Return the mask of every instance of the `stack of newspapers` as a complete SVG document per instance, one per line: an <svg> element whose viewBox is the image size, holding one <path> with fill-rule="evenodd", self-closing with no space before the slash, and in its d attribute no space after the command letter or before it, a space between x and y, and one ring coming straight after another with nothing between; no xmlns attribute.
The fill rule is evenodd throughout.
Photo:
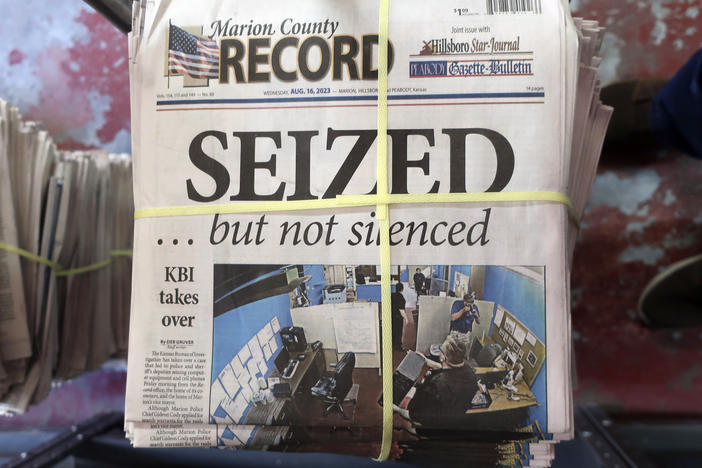
<svg viewBox="0 0 702 468"><path fill-rule="evenodd" d="M87 370L93 370L114 354L126 355L131 281L130 251L133 234L133 211L131 159L128 155L111 155L97 151L66 152L57 150L51 136L36 123L23 121L17 109L0 99L0 413L24 412L28 406L45 398L53 382L74 377Z"/></svg>
<svg viewBox="0 0 702 468"><path fill-rule="evenodd" d="M454 461L477 465L549 466L555 443L573 436L570 265L579 223L590 191L611 109L601 105L596 74L602 30L596 22L571 18L567 2L555 0L431 2L412 0L391 3L385 21L382 1L161 1L135 2L130 61L135 210L134 264L125 422L126 435L138 447L192 446L334 452L433 464ZM387 96L377 88L387 77ZM392 330L392 344L380 337ZM379 58L387 43L387 63Z"/></svg>

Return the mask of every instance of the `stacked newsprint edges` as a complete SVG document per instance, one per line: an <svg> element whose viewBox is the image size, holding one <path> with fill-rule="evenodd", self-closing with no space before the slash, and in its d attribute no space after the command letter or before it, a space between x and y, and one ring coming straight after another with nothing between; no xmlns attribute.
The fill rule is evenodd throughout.
<svg viewBox="0 0 702 468"><path fill-rule="evenodd" d="M135 252L125 424L126 435L140 447L203 446L289 449L378 455L382 436L394 428L392 457L420 462L445 457L476 463L547 466L553 457L553 442L573 436L569 294L570 262L578 224L589 193L611 109L601 106L595 75L602 30L595 22L571 19L566 3L555 0L465 1L451 6L413 0L390 3L387 99L377 91L386 69L378 58L385 39L378 2L268 1L163 1L135 2L130 62L135 209ZM392 376L382 375L383 359L392 360L394 422L383 418L383 391ZM391 275L383 275L380 225L388 202ZM381 330L392 326L393 352L381 353ZM387 123L387 148L377 146L378 128ZM389 171L389 197L377 182ZM395 292L389 301L381 292L389 280ZM387 171L377 161L387 149ZM329 434L329 426L350 428Z"/></svg>
<svg viewBox="0 0 702 468"><path fill-rule="evenodd" d="M0 99L0 413L24 412L29 405L40 401L49 393L52 381L63 380L96 368L114 354L126 354L131 281L130 250L133 228L131 158L126 155L111 155L97 151L66 152L57 150L51 137L36 123L23 121L17 109Z"/></svg>

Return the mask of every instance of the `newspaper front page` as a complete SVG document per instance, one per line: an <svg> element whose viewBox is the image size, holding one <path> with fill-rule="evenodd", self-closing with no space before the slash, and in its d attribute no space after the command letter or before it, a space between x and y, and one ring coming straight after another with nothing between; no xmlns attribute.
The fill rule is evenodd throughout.
<svg viewBox="0 0 702 468"><path fill-rule="evenodd" d="M260 446L285 436L285 427L337 425L381 427L379 226L375 206L348 206L280 212L217 212L216 207L282 201L294 204L376 192L378 10L376 2L146 1L135 7L135 28L130 38L136 222L125 429L137 446ZM555 202L517 201L513 202L391 204L390 212L393 277L394 404L399 412L426 427L514 432L536 425L545 435L570 433L569 323L567 316L567 207ZM561 2L533 0L516 2L464 1L451 4L410 0L391 3L389 27L388 151L391 194L565 192L568 176L563 79L567 23ZM279 430L263 444L263 427ZM412 374L413 358L419 357L419 375Z"/></svg>

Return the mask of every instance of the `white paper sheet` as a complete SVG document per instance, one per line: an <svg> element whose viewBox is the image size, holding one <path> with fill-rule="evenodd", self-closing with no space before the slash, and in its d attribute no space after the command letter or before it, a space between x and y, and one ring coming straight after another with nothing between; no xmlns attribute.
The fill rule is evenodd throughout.
<svg viewBox="0 0 702 468"><path fill-rule="evenodd" d="M219 373L219 379L224 389L231 399L234 397L238 391L240 386L235 376L232 368L227 364L223 370Z"/></svg>
<svg viewBox="0 0 702 468"><path fill-rule="evenodd" d="M248 345L249 349L254 360L258 361L263 360L263 353L260 345L258 342L258 337L254 336Z"/></svg>
<svg viewBox="0 0 702 468"><path fill-rule="evenodd" d="M536 344L537 339L535 335L534 335L530 332L528 332L526 336L526 341L532 345L533 346L537 345Z"/></svg>
<svg viewBox="0 0 702 468"><path fill-rule="evenodd" d="M261 376L265 376L268 370L268 367L265 361L260 361L258 364L258 366Z"/></svg>
<svg viewBox="0 0 702 468"><path fill-rule="evenodd" d="M509 317L505 317L505 323L504 327L505 329L510 335L514 333L516 324L514 320L510 319Z"/></svg>
<svg viewBox="0 0 702 468"><path fill-rule="evenodd" d="M228 399L228 396L222 385L218 379L215 379L211 386L210 401L210 414L213 415L224 399Z"/></svg>
<svg viewBox="0 0 702 468"><path fill-rule="evenodd" d="M504 313L504 309L500 306L497 306L495 314L494 323L496 326L501 327L502 325L502 321Z"/></svg>
<svg viewBox="0 0 702 468"><path fill-rule="evenodd" d="M247 366L248 372L251 378L255 378L258 373L259 375L260 371L258 365L259 361L252 359L247 364Z"/></svg>
<svg viewBox="0 0 702 468"><path fill-rule="evenodd" d="M234 372L234 375L238 377L241 373L244 370L242 365L238 356L235 356L230 363L231 366Z"/></svg>
<svg viewBox="0 0 702 468"><path fill-rule="evenodd" d="M241 363L244 364L248 361L251 356L250 350L249 350L248 346L244 346L240 351L237 356L239 357Z"/></svg>
<svg viewBox="0 0 702 468"><path fill-rule="evenodd" d="M272 354L273 352L273 354L278 350L279 346L277 340L275 336L274 335L268 343Z"/></svg>
<svg viewBox="0 0 702 468"><path fill-rule="evenodd" d="M513 335L514 339L518 342L520 346L523 344L526 336L526 330L521 327L522 326L516 325L516 327Z"/></svg>
<svg viewBox="0 0 702 468"><path fill-rule="evenodd" d="M245 398L247 402L250 402L252 398L253 394L253 393L250 387L247 382L243 385L242 385L240 394Z"/></svg>
<svg viewBox="0 0 702 468"><path fill-rule="evenodd" d="M270 323L266 323L266 325L259 331L257 335L260 346L264 346L273 336L273 330Z"/></svg>
<svg viewBox="0 0 702 468"><path fill-rule="evenodd" d="M279 332L281 327L280 326L279 322L278 317L274 317L271 321L272 330L274 333L278 333Z"/></svg>
<svg viewBox="0 0 702 468"><path fill-rule="evenodd" d="M236 423L240 423L239 422L242 417L244 412L248 406L248 403L241 393L236 399L232 400L228 400L223 406L223 408L232 419Z"/></svg>
<svg viewBox="0 0 702 468"><path fill-rule="evenodd" d="M257 393L260 389L258 384L257 379L253 378L248 382L248 386L252 393L253 394Z"/></svg>
<svg viewBox="0 0 702 468"><path fill-rule="evenodd" d="M373 314L377 312L375 304L365 303L355 303L350 307L345 304L344 307L335 307L333 321L338 353L352 352L359 353L377 353L377 348L376 343L377 337L376 332L376 323Z"/></svg>
<svg viewBox="0 0 702 468"><path fill-rule="evenodd" d="M238 383L242 386L245 386L251 377L251 375L250 375L247 367L244 367L241 373L237 378Z"/></svg>

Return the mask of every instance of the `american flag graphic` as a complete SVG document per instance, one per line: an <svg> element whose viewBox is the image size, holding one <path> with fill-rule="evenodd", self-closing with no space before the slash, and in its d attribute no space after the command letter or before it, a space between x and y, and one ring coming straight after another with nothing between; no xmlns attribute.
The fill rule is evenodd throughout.
<svg viewBox="0 0 702 468"><path fill-rule="evenodd" d="M186 75L200 79L205 79L218 78L219 74L218 63L219 65L219 51L217 42L213 40L196 36L187 32L171 23L169 33L169 59L168 61L169 73Z"/></svg>

